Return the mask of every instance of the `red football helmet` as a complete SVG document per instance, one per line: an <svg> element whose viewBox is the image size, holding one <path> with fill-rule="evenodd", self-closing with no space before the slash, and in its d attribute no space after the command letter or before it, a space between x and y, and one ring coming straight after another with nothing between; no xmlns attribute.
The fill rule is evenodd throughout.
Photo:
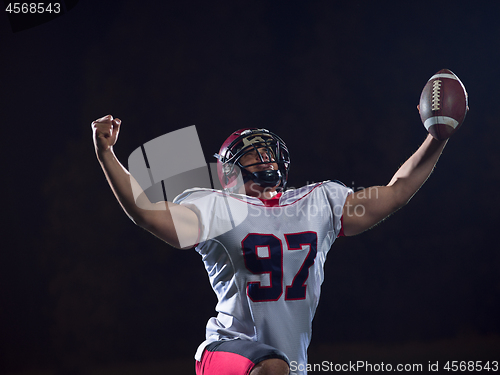
<svg viewBox="0 0 500 375"><path fill-rule="evenodd" d="M272 187L277 186L279 190L285 189L287 181L290 164L289 152L285 143L279 136L265 129L250 128L237 130L228 137L221 146L219 153L214 155L218 159L217 166L218 176L223 188L231 190L237 188L237 184L238 168L242 171L244 183L251 180L264 187ZM278 170L267 170L250 173L244 168L250 166L270 163L263 160L262 155L257 151L261 161L247 166L242 166L239 161L242 156L251 151L265 148L269 159L278 164Z"/></svg>

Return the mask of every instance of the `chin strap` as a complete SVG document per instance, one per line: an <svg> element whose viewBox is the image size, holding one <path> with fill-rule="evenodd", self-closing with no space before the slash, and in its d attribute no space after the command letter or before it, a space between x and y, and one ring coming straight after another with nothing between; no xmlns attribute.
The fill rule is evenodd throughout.
<svg viewBox="0 0 500 375"><path fill-rule="evenodd" d="M275 187L280 183L282 176L281 172L278 170L265 170L261 171L253 172L254 173L249 172L245 173L244 179L244 183L251 180L263 187Z"/></svg>

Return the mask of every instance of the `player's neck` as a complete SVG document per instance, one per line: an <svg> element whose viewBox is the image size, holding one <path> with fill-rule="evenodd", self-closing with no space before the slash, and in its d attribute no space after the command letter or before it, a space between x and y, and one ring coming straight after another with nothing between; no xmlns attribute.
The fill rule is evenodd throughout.
<svg viewBox="0 0 500 375"><path fill-rule="evenodd" d="M248 181L247 183L243 185L242 189L242 193L246 194L246 195L258 198L262 200L266 200L271 199L277 195L276 187L267 187L265 188L259 185L252 181Z"/></svg>

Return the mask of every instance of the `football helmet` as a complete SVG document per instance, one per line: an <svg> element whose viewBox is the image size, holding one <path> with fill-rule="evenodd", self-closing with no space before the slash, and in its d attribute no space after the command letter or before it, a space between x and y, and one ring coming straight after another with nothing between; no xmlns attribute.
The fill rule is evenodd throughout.
<svg viewBox="0 0 500 375"><path fill-rule="evenodd" d="M217 166L218 177L224 189L233 190L239 187L237 181L239 171L240 169L243 177L243 183L251 180L263 187L277 187L278 190L284 190L286 186L290 164L289 152L285 143L279 136L266 129L250 128L248 129L241 129L234 132L225 140L220 149L219 153L214 155L218 159ZM240 162L241 157L255 149L260 158L260 162L255 163L243 166ZM245 168L252 166L262 164L269 164L269 161L278 165L278 170L264 170L251 173ZM269 158L266 162L262 156L262 147Z"/></svg>

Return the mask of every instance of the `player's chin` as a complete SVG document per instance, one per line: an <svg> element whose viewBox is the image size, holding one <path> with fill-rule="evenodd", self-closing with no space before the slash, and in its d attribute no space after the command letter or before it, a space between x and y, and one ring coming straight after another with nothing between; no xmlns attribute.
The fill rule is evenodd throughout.
<svg viewBox="0 0 500 375"><path fill-rule="evenodd" d="M278 169L278 165L275 163L271 163L267 164L263 164L258 166L259 167L259 171L270 170L276 170Z"/></svg>

